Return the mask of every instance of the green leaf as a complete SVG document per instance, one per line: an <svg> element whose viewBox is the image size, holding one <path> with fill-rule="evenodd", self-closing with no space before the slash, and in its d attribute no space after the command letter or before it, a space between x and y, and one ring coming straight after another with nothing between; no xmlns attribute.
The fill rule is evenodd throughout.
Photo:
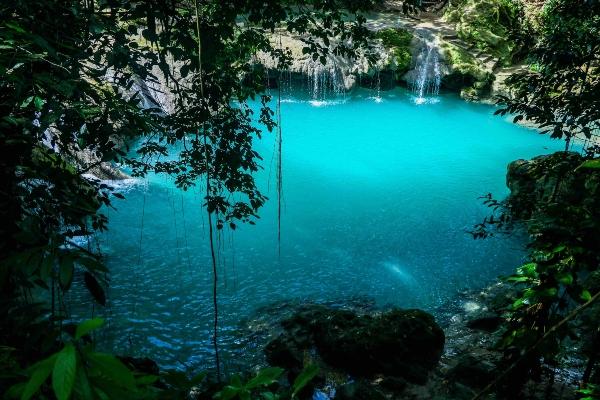
<svg viewBox="0 0 600 400"><path fill-rule="evenodd" d="M89 292L100 305L105 306L106 304L106 296L104 290L94 275L86 271L84 274L84 283Z"/></svg>
<svg viewBox="0 0 600 400"><path fill-rule="evenodd" d="M285 370L281 369L283 368L271 367L269 368L265 368L260 370L256 376L248 382L245 386L246 388L251 389L255 388L259 386L264 386L269 385L277 381L277 380Z"/></svg>
<svg viewBox="0 0 600 400"><path fill-rule="evenodd" d="M152 375L141 375L143 376L136 377L135 380L136 384L141 386L145 386L150 385L154 383L158 380L158 376Z"/></svg>
<svg viewBox="0 0 600 400"><path fill-rule="evenodd" d="M90 353L86 356L91 365L101 374L114 383L124 388L131 390L135 390L135 380L131 371L120 361L117 358L110 354L96 352Z"/></svg>
<svg viewBox="0 0 600 400"><path fill-rule="evenodd" d="M562 272L564 273L558 273L556 276L557 281L564 285L570 285L572 284L574 279L572 274L567 272Z"/></svg>
<svg viewBox="0 0 600 400"><path fill-rule="evenodd" d="M27 98L21 103L20 108L26 108L32 101L34 97L35 96L31 96Z"/></svg>
<svg viewBox="0 0 600 400"><path fill-rule="evenodd" d="M519 298L512 304L512 309L516 310L522 307L526 304L524 300Z"/></svg>
<svg viewBox="0 0 600 400"><path fill-rule="evenodd" d="M54 392L58 400L69 400L75 381L77 366L77 357L75 348L72 343L68 343L58 354L52 374L52 384Z"/></svg>
<svg viewBox="0 0 600 400"><path fill-rule="evenodd" d="M547 288L536 293L538 297L546 297L544 298L554 297L557 295L558 291L558 289L553 287L551 288Z"/></svg>
<svg viewBox="0 0 600 400"><path fill-rule="evenodd" d="M69 256L66 256L61 259L60 263L59 276L59 281L61 286L64 290L68 290L72 282L74 269L73 257Z"/></svg>
<svg viewBox="0 0 600 400"><path fill-rule="evenodd" d="M594 159L592 160L588 160L584 161L581 165L576 168L576 170L581 169L600 169L600 159Z"/></svg>
<svg viewBox="0 0 600 400"><path fill-rule="evenodd" d="M240 400L251 400L251 392L246 389L244 389L240 391L239 396Z"/></svg>
<svg viewBox="0 0 600 400"><path fill-rule="evenodd" d="M87 320L79 324L77 327L75 335L75 339L79 339L86 335L90 332L99 328L104 324L104 319L100 318L95 318L93 319Z"/></svg>
<svg viewBox="0 0 600 400"><path fill-rule="evenodd" d="M242 388L243 386L243 384L241 378L237 374L233 376L232 377L230 381L230 386L238 388Z"/></svg>
<svg viewBox="0 0 600 400"><path fill-rule="evenodd" d="M33 100L34 101L34 105L37 111L41 111L42 110L43 106L46 102L46 100L39 98L41 97L35 96Z"/></svg>
<svg viewBox="0 0 600 400"><path fill-rule="evenodd" d="M85 371L83 368L79 368L77 371L74 388L75 398L85 400L95 400L93 395L91 386Z"/></svg>
<svg viewBox="0 0 600 400"><path fill-rule="evenodd" d="M30 369L32 372L31 376L25 387L23 392L21 396L21 400L29 400L39 389L43 383L47 380L51 373L58 355L54 354L48 358L32 366Z"/></svg>
<svg viewBox="0 0 600 400"><path fill-rule="evenodd" d="M106 272L110 272L108 270L100 260L90 257L81 257L77 259L78 264L81 265L86 268L89 272L93 272L98 271L108 273Z"/></svg>
<svg viewBox="0 0 600 400"><path fill-rule="evenodd" d="M505 279L509 282L517 282L517 283L530 281L531 279L531 278L524 276L513 275Z"/></svg>
<svg viewBox="0 0 600 400"><path fill-rule="evenodd" d="M586 302L590 301L592 297L590 292L587 290L582 290L581 295L580 293L580 298L585 302Z"/></svg>
<svg viewBox="0 0 600 400"><path fill-rule="evenodd" d="M533 277L537 276L537 272L536 270L537 264L535 263L528 263L523 265L518 269L520 274L531 277Z"/></svg>
<svg viewBox="0 0 600 400"><path fill-rule="evenodd" d="M214 399L223 400L228 400L232 399L237 396L240 391L240 387L234 387L230 385L224 387L221 391L217 392L213 397Z"/></svg>
<svg viewBox="0 0 600 400"><path fill-rule="evenodd" d="M293 398L317 375L319 371L319 367L314 364L310 364L304 368L302 372L298 375L294 381L292 388L293 389L292 398Z"/></svg>

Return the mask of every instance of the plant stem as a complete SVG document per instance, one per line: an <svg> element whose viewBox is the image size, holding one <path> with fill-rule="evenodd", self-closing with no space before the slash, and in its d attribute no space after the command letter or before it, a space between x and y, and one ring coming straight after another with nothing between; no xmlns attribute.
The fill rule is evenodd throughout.
<svg viewBox="0 0 600 400"><path fill-rule="evenodd" d="M206 138L207 134L205 127L203 127L204 138L205 158L207 201L207 210L209 230L209 237L213 276L213 306L214 310L213 329L213 344L215 355L215 359L217 379L220 383L221 378L220 367L220 361L218 345L218 298L217 287L218 279L213 234L212 216L209 205L211 188L210 181L210 176L208 147ZM197 0L194 0L195 15L198 46L198 60L200 91L202 101L204 102L204 93L202 67L202 51L200 27L198 5Z"/></svg>

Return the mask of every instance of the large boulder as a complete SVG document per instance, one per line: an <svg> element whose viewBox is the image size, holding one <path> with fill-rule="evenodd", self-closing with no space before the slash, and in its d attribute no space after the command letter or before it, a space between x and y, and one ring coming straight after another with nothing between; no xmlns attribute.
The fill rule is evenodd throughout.
<svg viewBox="0 0 600 400"><path fill-rule="evenodd" d="M406 310L394 309L376 316L358 315L350 311L334 310L319 306L313 306L299 312L281 323L285 331L266 347L267 360L272 364L295 370L300 369L306 352L316 350L317 355L327 364L358 377L371 377L379 374L400 377L414 383L423 384L427 379L428 373L436 366L442 354L445 340L444 334L431 315L421 310Z"/></svg>
<svg viewBox="0 0 600 400"><path fill-rule="evenodd" d="M573 152L558 152L554 154L538 156L530 160L517 160L510 163L508 167L506 183L511 192L509 199L512 214L518 218L526 219L532 216L541 204L558 203L564 206L571 205L584 205L594 210L597 197L600 192L600 174L588 172L577 168L583 162L583 158L580 154Z"/></svg>

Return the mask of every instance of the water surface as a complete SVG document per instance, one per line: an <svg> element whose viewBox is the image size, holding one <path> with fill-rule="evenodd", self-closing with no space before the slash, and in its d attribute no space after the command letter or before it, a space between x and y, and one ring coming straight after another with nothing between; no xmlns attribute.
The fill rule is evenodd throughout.
<svg viewBox="0 0 600 400"><path fill-rule="evenodd" d="M561 144L493 115L494 107L467 103L452 95L440 95L434 101L417 104L408 92L398 89L375 99L372 92L361 92L345 100L313 102L290 98L282 103L284 202L281 253L278 257L273 134L268 134L255 147L264 156L263 170L257 177L263 191L272 199L261 211L257 226L240 226L234 233L226 229L219 236L221 339L225 362L232 362L232 351L239 345L238 320L251 316L258 307L286 299L328 301L367 295L379 304L432 310L465 288L481 288L500 275L509 273L523 258L523 239L515 236L475 242L467 232L488 213L478 197L490 192L500 199L508 193L505 184L506 165L511 161L561 149ZM202 193L177 191L169 177L152 176L126 190L126 201L115 200L118 211L110 210L110 231L99 239L112 275L109 309L101 312L111 319L104 343L115 351L152 356L165 367L200 366L211 363L212 280L205 215L201 211ZM75 316L89 316L93 310L82 301L84 294L75 290L71 295Z"/></svg>

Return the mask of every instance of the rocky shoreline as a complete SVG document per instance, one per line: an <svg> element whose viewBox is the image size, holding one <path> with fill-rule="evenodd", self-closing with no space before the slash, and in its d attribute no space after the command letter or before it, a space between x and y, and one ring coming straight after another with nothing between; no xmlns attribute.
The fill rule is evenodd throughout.
<svg viewBox="0 0 600 400"><path fill-rule="evenodd" d="M495 347L501 336L503 320L502 314L515 295L514 288L499 281L481 290L463 291L430 313L420 310L404 310L393 308L377 308L371 299L361 298L324 304L295 302L282 302L256 311L256 317L245 321L240 333L252 344L247 347L264 350L263 356L253 361L259 364L247 365L245 370L270 365L284 368L288 373L288 378L291 382L307 364L317 364L321 370L302 397L320 400L334 399L408 399L415 400L438 399L471 399L489 383L494 380L502 369L502 353ZM526 384L525 394L527 399L574 399L579 377L575 371L582 361L574 355L561 366L547 366L540 381L532 380Z"/></svg>

